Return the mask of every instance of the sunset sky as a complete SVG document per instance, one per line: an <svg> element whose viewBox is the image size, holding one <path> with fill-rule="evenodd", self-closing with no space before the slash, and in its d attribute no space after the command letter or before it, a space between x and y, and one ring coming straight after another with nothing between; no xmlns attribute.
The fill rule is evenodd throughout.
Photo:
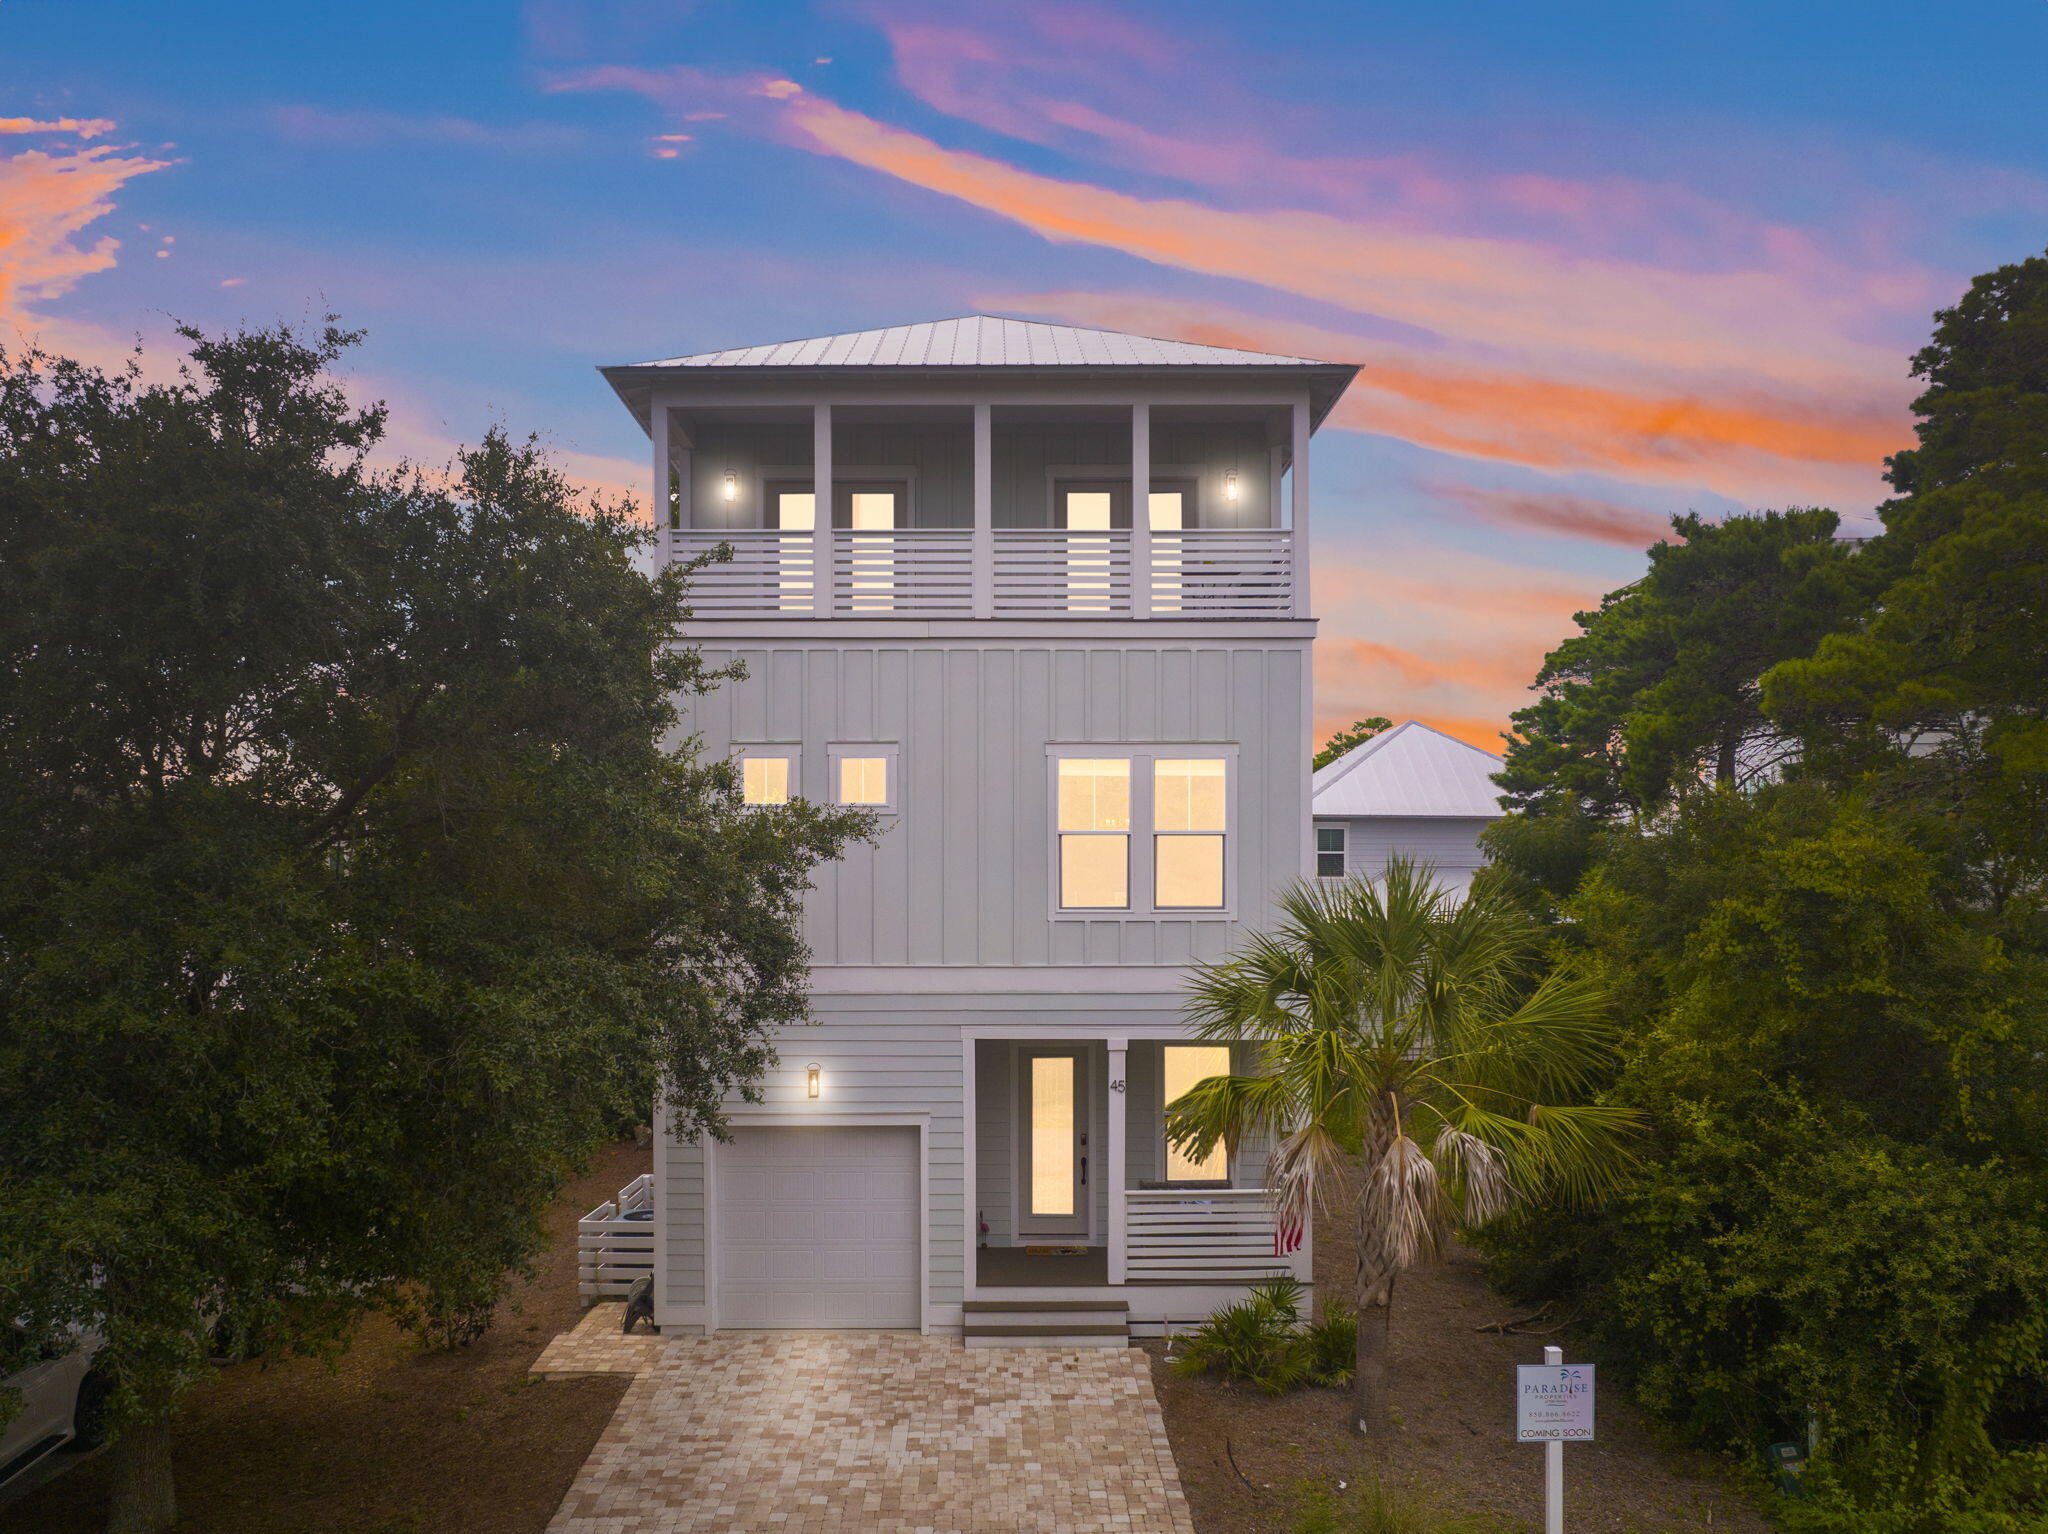
<svg viewBox="0 0 2048 1534"><path fill-rule="evenodd" d="M537 0L525 5L393 0L311 5L15 0L0 5L0 338L108 360L172 323L306 322L331 309L370 333L350 367L353 388L393 405L392 452L436 461L495 422L541 433L581 480L644 494L644 438L594 373L599 364L984 311L1358 362L1365 372L1322 436L1315 490L1320 719L1412 715L1489 746L1573 612L1641 571L1643 549L1673 512L1824 503L1867 525L1884 454L1909 440L1907 357L1973 274L2048 246L2048 4L1512 3L829 3Z"/></svg>

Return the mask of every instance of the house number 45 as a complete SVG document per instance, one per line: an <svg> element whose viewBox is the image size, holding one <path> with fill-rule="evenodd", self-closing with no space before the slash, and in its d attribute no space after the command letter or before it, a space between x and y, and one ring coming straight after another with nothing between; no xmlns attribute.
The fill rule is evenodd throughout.
<svg viewBox="0 0 2048 1534"><path fill-rule="evenodd" d="M1112 1080L1109 1084L1110 1090L1120 1093L1125 1092L1125 1081L1121 1078Z"/></svg>

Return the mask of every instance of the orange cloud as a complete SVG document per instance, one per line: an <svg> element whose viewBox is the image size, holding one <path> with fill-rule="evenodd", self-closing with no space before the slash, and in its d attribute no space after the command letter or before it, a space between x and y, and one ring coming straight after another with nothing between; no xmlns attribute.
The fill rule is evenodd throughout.
<svg viewBox="0 0 2048 1534"><path fill-rule="evenodd" d="M50 120L39 120L26 117L0 118L0 134L39 134L54 133L73 134L88 139L112 131L116 124L113 120L98 118L83 119L66 117Z"/></svg>
<svg viewBox="0 0 2048 1534"><path fill-rule="evenodd" d="M165 168L171 162L116 152L112 146L94 146L59 152L30 151L0 158L0 320L18 324L30 318L29 307L67 293L82 277L114 266L119 242L108 235L86 246L75 239L89 225L113 210L113 195L135 177Z"/></svg>
<svg viewBox="0 0 2048 1534"><path fill-rule="evenodd" d="M1332 418L1336 425L1399 438L1434 450L1548 470L1589 470L1641 479L1707 485L1732 495L1775 500L1793 494L1861 500L1871 496L1882 459L1911 439L1904 410L1850 398L1811 400L1793 393L1685 393L1650 381L1629 387L1588 384L1553 374L1495 369L1453 360L1444 354L1190 302L1103 294L1064 292L990 297L991 304L1078 323L1164 335L1209 344L1362 363L1362 372ZM1626 540L1644 546L1664 530L1653 526L1644 538L1629 530Z"/></svg>

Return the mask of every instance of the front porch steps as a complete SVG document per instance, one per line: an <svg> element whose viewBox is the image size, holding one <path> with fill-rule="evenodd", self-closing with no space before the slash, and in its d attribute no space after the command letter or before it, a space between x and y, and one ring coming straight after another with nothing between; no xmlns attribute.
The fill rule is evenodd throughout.
<svg viewBox="0 0 2048 1534"><path fill-rule="evenodd" d="M1120 1300L1094 1301L981 1300L964 1303L964 1345L970 1348L1012 1347L1045 1348L1125 1347L1129 1345L1128 1303Z"/></svg>

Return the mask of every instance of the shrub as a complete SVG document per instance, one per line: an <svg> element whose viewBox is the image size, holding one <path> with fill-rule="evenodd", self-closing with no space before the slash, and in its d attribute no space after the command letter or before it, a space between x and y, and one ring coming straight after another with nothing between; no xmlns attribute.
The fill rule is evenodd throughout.
<svg viewBox="0 0 2048 1534"><path fill-rule="evenodd" d="M1356 1344L1357 1317L1348 1308L1332 1303L1324 1305L1322 1318L1303 1329L1300 1311L1301 1284L1283 1277L1254 1287L1246 1298L1217 1310L1198 1330L1184 1339L1173 1363L1177 1372L1191 1377L1211 1373L1251 1383L1274 1395L1305 1384L1339 1388L1350 1383Z"/></svg>

